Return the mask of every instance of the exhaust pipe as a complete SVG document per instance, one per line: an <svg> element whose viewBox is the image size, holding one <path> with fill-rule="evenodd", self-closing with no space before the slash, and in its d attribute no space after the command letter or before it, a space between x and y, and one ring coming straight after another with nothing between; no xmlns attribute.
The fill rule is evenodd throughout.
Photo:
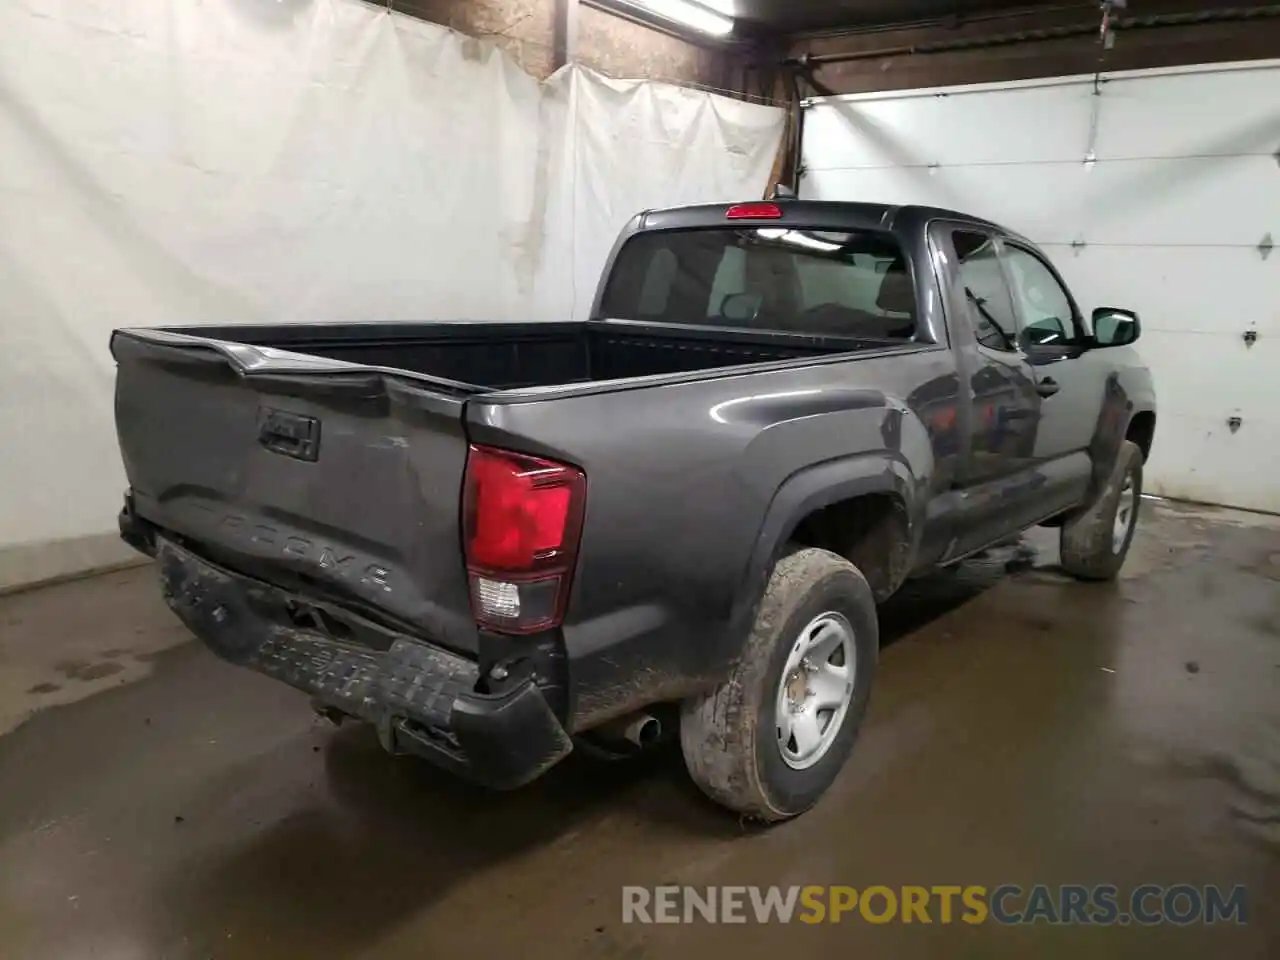
<svg viewBox="0 0 1280 960"><path fill-rule="evenodd" d="M622 717L602 725L596 732L599 737L606 740L625 741L637 747L648 747L658 740L662 731L660 722L653 716L647 713L639 713Z"/></svg>
<svg viewBox="0 0 1280 960"><path fill-rule="evenodd" d="M657 740L661 733L661 724L654 716L646 714L641 714L630 718L623 732L625 739L637 746L642 747L648 746Z"/></svg>

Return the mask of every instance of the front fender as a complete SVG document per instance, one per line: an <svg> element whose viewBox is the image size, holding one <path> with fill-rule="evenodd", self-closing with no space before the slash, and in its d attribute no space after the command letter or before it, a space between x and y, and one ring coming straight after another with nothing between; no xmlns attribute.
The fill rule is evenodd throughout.
<svg viewBox="0 0 1280 960"><path fill-rule="evenodd" d="M1090 443L1090 454L1093 469L1085 502L1086 506L1092 504L1104 488L1110 475L1121 444L1126 438L1134 418L1140 414L1155 413L1156 401L1151 375L1147 369L1138 365L1135 359L1131 364L1119 365L1105 380L1099 414Z"/></svg>

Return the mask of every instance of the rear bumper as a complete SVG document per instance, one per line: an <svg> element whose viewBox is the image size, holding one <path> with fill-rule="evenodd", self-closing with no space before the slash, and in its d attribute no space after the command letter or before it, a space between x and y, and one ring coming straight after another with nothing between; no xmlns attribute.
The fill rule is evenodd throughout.
<svg viewBox="0 0 1280 960"><path fill-rule="evenodd" d="M288 618L289 595L261 582L226 571L159 536L153 543L167 604L215 654L233 663L246 666L311 694L320 704L374 723L383 746L391 752L415 754L493 788L510 789L535 779L571 751L572 741L532 680L495 695L476 692L479 673L475 662L407 636L392 637L386 650L337 640L319 631L293 625Z"/></svg>

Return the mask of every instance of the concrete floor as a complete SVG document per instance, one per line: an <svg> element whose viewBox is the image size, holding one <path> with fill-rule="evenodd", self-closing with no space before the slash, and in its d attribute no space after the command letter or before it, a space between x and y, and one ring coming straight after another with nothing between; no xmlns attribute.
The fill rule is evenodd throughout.
<svg viewBox="0 0 1280 960"><path fill-rule="evenodd" d="M884 611L886 646L871 711L850 765L823 803L799 820L771 830L745 828L701 799L671 751L635 765L605 767L574 757L525 791L500 796L472 789L418 762L383 756L367 729L331 727L313 719L303 695L220 662L192 642L162 606L149 569L142 568L0 599L0 734L0 770L0 956L20 958L275 958L487 956L518 950L563 958L711 955L716 949L773 960L792 951L875 957L1280 957L1280 529L1255 518L1150 504L1124 576L1117 585L1081 585L1057 575L1043 530L1032 537L1036 566L1006 574L1004 556L914 585ZM836 926L623 926L620 903L622 884L957 884L1114 883L1123 889L1143 883L1247 884L1252 908L1249 925L1126 927L872 926L856 920Z"/></svg>

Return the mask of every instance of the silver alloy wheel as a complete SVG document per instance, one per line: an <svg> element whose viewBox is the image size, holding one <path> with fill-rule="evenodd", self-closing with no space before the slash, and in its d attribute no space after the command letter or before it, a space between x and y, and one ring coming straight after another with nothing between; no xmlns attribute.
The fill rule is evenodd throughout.
<svg viewBox="0 0 1280 960"><path fill-rule="evenodd" d="M1137 498L1132 476L1127 474L1118 501L1113 527L1112 544L1113 553L1119 554L1123 549L1130 529L1136 518Z"/></svg>
<svg viewBox="0 0 1280 960"><path fill-rule="evenodd" d="M818 615L801 630L789 655L779 683L776 699L776 735L782 759L791 769L807 769L819 761L835 741L852 701L856 668L856 642L852 626L842 614L830 611Z"/></svg>

